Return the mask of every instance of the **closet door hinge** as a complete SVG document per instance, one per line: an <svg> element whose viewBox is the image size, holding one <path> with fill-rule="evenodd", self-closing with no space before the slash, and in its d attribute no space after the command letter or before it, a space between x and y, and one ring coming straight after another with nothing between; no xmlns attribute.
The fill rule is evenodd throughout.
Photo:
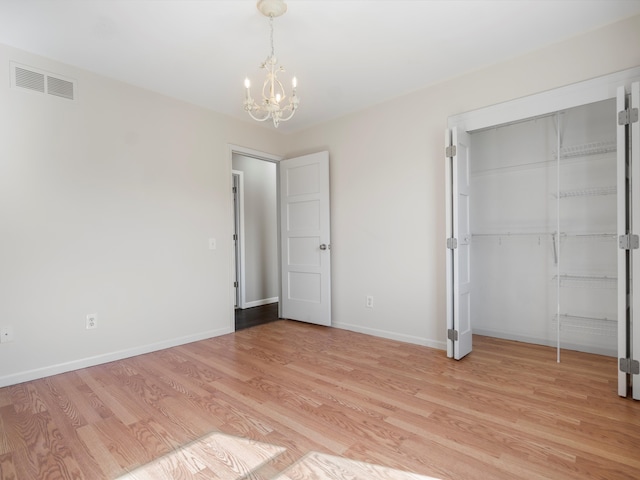
<svg viewBox="0 0 640 480"><path fill-rule="evenodd" d="M236 241L238 240L238 236L237 234L233 234L232 238L235 242Z"/></svg>
<svg viewBox="0 0 640 480"><path fill-rule="evenodd" d="M635 375L640 374L640 362L636 360L624 358L619 358L619 370L625 373Z"/></svg>
<svg viewBox="0 0 640 480"><path fill-rule="evenodd" d="M639 115L638 108L628 108L624 110L619 112L618 113L618 125L622 126L623 125L628 125L639 121Z"/></svg>
<svg viewBox="0 0 640 480"><path fill-rule="evenodd" d="M454 157L456 154L456 150L457 150L455 145L451 145L451 146L446 147L445 152L445 156L448 157Z"/></svg>
<svg viewBox="0 0 640 480"><path fill-rule="evenodd" d="M234 288L238 288L238 282L236 281L235 280L233 284Z"/></svg>
<svg viewBox="0 0 640 480"><path fill-rule="evenodd" d="M447 332L447 336L448 340L454 341L458 341L458 331L453 329L448 329ZM621 361L622 363L622 358Z"/></svg>
<svg viewBox="0 0 640 480"><path fill-rule="evenodd" d="M447 238L446 242L447 244L447 248L452 250L457 248L457 239L452 237L451 238Z"/></svg>
<svg viewBox="0 0 640 480"><path fill-rule="evenodd" d="M640 239L638 235L630 234L625 234L627 235L622 235L618 237L619 243L619 248L625 250L629 250L636 249L640 248Z"/></svg>

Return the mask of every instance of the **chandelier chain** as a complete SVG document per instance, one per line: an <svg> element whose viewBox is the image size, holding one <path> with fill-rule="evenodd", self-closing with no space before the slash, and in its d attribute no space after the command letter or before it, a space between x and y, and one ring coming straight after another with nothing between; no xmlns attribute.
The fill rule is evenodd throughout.
<svg viewBox="0 0 640 480"><path fill-rule="evenodd" d="M274 17L272 13L270 16L269 14L270 24L270 37L271 53L271 57L274 57L274 32L273 21Z"/></svg>

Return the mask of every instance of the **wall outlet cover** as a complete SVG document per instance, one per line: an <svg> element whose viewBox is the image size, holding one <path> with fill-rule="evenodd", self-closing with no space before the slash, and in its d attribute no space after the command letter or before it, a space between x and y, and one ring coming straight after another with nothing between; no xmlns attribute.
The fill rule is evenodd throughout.
<svg viewBox="0 0 640 480"><path fill-rule="evenodd" d="M10 326L3 326L5 327L0 327L0 343L5 343L12 342L14 338L13 337L13 328Z"/></svg>
<svg viewBox="0 0 640 480"><path fill-rule="evenodd" d="M88 314L86 317L86 329L93 329L97 328L97 314Z"/></svg>

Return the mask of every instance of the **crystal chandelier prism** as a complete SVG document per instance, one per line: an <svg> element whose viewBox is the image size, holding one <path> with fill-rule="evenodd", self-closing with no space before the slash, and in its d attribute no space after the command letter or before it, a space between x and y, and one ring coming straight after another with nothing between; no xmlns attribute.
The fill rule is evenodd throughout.
<svg viewBox="0 0 640 480"><path fill-rule="evenodd" d="M282 66L278 66L278 62L274 52L273 29L273 18L283 15L288 8L283 0L258 0L257 7L261 13L269 18L271 47L271 53L259 68L266 69L266 78L263 84L261 93L262 99L260 103L256 103L251 94L251 83L248 77L245 81L246 93L244 103L244 109L254 120L262 122L271 118L276 129L280 122L287 121L293 117L299 105L299 100L296 94L297 79L293 76L291 94L287 96L283 85L276 75L285 71Z"/></svg>

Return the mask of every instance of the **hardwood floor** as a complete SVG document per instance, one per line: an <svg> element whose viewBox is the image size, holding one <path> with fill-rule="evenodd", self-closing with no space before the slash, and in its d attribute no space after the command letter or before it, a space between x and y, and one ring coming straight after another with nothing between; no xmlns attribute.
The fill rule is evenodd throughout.
<svg viewBox="0 0 640 480"><path fill-rule="evenodd" d="M561 364L555 363L555 349L483 337L475 337L473 354L459 362L449 360L442 351L335 329L281 320L224 336L0 389L0 479L222 478L226 480L251 478L255 480L315 478L296 474L302 459L339 457L442 479L640 479L640 403L616 395L616 359L566 351ZM193 450L195 442L232 472L243 471L236 477L192 459L180 467L174 457ZM244 442L259 444L261 455L249 471L244 462L253 452L236 447ZM166 476L143 476L144 467L165 461ZM345 477L336 465L336 475L316 478L376 478ZM226 455L215 445L230 445Z"/></svg>

